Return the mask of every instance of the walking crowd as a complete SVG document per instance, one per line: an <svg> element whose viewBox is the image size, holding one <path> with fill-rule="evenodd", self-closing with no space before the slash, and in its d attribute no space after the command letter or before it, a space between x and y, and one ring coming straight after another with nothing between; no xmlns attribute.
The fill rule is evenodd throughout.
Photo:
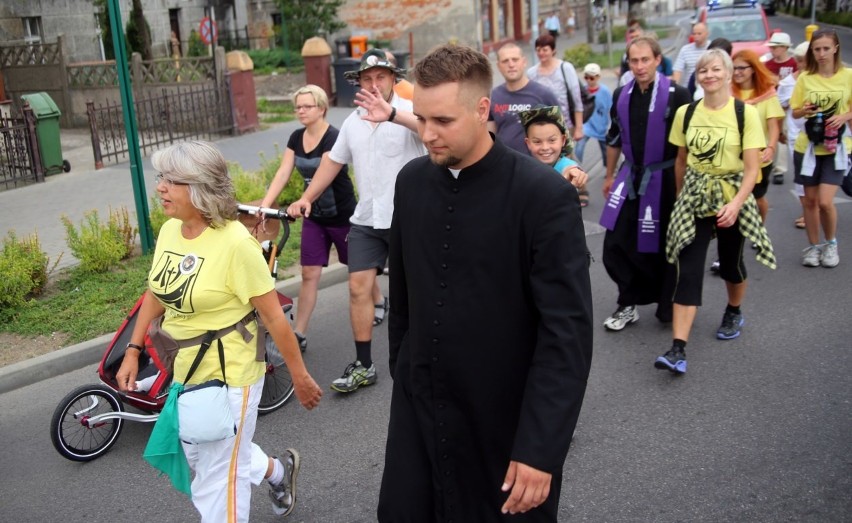
<svg viewBox="0 0 852 523"><path fill-rule="evenodd" d="M398 89L406 74L384 50L370 49L346 78L360 87L354 110L338 130L325 120L329 100L322 89L308 84L294 93L293 104L302 128L292 134L262 205L273 205L296 167L305 179L304 194L286 210L291 217L304 217L301 251L302 281L294 332L276 310L268 282L236 274L234 263L259 265L259 245L231 224L232 188L222 176L224 161L209 144L189 144L155 156L159 195L170 218L168 245L158 245L159 259L192 260L201 280L179 304L153 266L144 319L166 312L162 329L182 338L235 321L256 307L293 372L297 398L309 410L319 404L321 393L302 363L319 279L333 244L349 270L350 316L355 356L329 388L347 394L378 381L372 350L372 328L388 324L390 377L394 378L384 470L377 513L381 521L556 521L563 467L582 404L592 357L592 300L582 210L590 200L582 160L589 141L598 141L606 174L602 185L603 265L618 289L615 312L602 323L607 331L620 331L639 320L639 305L655 304L658 321L671 324L672 345L652 363L679 376L687 371L686 347L702 296L707 253L714 237L728 300L716 336L723 341L741 336L747 281L744 253L748 242L760 263L775 269L775 254L765 228L768 182L784 183L784 171L774 169L781 143L789 146L808 242L801 263L832 268L839 263L833 198L851 166L852 70L842 67L837 35L822 29L788 55L790 36L774 34L768 58L743 50L730 57L730 42L707 42L707 27L694 26L694 39L667 68L658 40L631 24L622 81L613 93L600 82L602 68L592 63L582 68L583 83L573 65L556 57L558 21L548 20L548 32L534 41L538 64L529 67L519 46L508 42L497 51L497 67L505 82L494 88L489 58L467 46L439 45L412 70L414 89ZM251 482L269 481L274 512L284 516L293 510L300 457L294 449L270 458L252 443L261 375L255 359L237 356L246 343L239 335L223 336L227 365L210 360L193 375L192 384L218 378L231 384L231 401L239 437L205 444L183 444L195 473L191 497L204 521L247 521ZM135 329L120 377L124 388L132 388L144 328ZM184 374L198 351L182 351L174 369ZM385 298L376 281L387 265L391 293Z"/></svg>

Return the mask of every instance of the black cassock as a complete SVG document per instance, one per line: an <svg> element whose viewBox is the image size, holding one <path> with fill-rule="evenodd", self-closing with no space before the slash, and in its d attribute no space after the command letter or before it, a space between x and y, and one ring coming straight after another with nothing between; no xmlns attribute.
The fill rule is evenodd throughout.
<svg viewBox="0 0 852 523"><path fill-rule="evenodd" d="M553 169L496 142L486 156L454 178L448 169L432 164L427 157L415 159L402 169L397 181L390 245L390 312L389 321L390 364L394 382L384 474L378 512L379 521L555 521L564 464L584 395L592 356L592 313L588 253L576 190ZM522 515L504 516L499 512L508 495L500 490L511 459L554 474L549 497L543 505Z"/></svg>

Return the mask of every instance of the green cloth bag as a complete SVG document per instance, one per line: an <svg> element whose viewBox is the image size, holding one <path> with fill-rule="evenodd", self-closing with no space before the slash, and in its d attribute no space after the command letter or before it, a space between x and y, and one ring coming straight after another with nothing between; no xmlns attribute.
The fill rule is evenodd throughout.
<svg viewBox="0 0 852 523"><path fill-rule="evenodd" d="M185 387L181 384L176 382L171 385L166 402L155 424L146 447L143 453L143 457L152 466L163 474L168 475L174 487L191 498L190 481L190 470L179 436L177 404L178 397Z"/></svg>

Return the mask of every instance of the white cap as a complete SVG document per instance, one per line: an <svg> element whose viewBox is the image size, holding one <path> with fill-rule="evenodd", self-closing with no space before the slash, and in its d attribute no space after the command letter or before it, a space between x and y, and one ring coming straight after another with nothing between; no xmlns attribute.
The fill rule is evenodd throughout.
<svg viewBox="0 0 852 523"><path fill-rule="evenodd" d="M796 46L793 52L794 57L803 58L807 55L807 52L809 48L809 43L810 42L806 41Z"/></svg>
<svg viewBox="0 0 852 523"><path fill-rule="evenodd" d="M780 46L788 48L792 46L791 39L790 35L786 33L782 32L773 33L770 39L767 43L767 46L772 47Z"/></svg>
<svg viewBox="0 0 852 523"><path fill-rule="evenodd" d="M599 65L594 63L589 63L584 67L583 74L591 76L600 76L601 72L601 69Z"/></svg>

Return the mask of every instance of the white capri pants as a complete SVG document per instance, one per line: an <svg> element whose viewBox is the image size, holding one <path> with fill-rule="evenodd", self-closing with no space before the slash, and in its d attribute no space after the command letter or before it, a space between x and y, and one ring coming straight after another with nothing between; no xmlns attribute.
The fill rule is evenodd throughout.
<svg viewBox="0 0 852 523"><path fill-rule="evenodd" d="M258 406L262 392L264 378L250 386L228 388L232 413L237 425L236 436L221 441L203 444L182 444L189 465L195 474L191 484L192 502L200 514L202 523L239 522L248 522L251 502L251 484L259 485L264 478L268 465L268 457L252 440L255 432Z"/></svg>

